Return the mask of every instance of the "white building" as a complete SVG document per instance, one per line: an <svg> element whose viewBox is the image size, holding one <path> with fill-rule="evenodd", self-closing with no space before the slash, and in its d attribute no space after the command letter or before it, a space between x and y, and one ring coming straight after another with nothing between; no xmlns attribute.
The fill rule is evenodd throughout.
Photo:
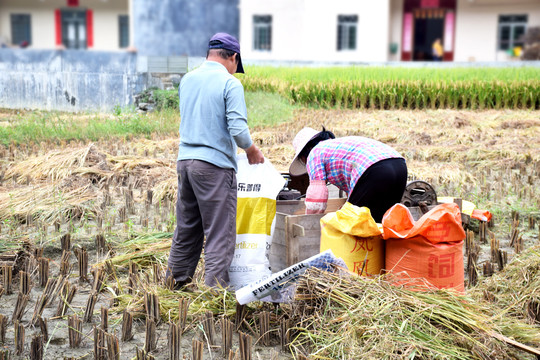
<svg viewBox="0 0 540 360"><path fill-rule="evenodd" d="M0 0L0 47L23 47L48 50L62 48L71 49L105 51L137 50L139 54L151 56L205 56L208 40L215 32L228 32L238 37L239 19L238 0Z"/></svg>
<svg viewBox="0 0 540 360"><path fill-rule="evenodd" d="M39 49L69 48L74 49L93 49L107 51L112 51L127 48L130 44L129 13L128 0L0 0L0 40L10 46L19 46L24 43L30 48Z"/></svg>
<svg viewBox="0 0 540 360"><path fill-rule="evenodd" d="M444 45L444 61L493 61L509 59L508 51L522 44L522 36L528 27L540 25L540 0L285 0L0 0L0 45L17 46L24 44L33 49L69 48L108 51L118 51L133 46L146 55L178 55L203 56L207 39L216 31L225 31L239 36L243 58L253 60L312 61L323 62L371 62L431 60L431 47L434 40L439 37Z"/></svg>
<svg viewBox="0 0 540 360"><path fill-rule="evenodd" d="M444 50L443 61L497 61L511 59L509 52L523 44L522 36L529 26L540 26L540 0L325 0L240 0L240 38L243 58L257 60L303 61L374 62L422 60L432 60L432 42L440 37Z"/></svg>

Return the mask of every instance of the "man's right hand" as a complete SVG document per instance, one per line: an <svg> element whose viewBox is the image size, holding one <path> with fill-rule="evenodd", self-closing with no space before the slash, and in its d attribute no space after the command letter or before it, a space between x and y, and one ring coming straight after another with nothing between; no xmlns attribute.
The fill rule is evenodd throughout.
<svg viewBox="0 0 540 360"><path fill-rule="evenodd" d="M248 161L250 165L259 164L265 163L264 162L264 157L262 153L258 147L254 144L252 144L249 148L245 149L245 151L247 155Z"/></svg>

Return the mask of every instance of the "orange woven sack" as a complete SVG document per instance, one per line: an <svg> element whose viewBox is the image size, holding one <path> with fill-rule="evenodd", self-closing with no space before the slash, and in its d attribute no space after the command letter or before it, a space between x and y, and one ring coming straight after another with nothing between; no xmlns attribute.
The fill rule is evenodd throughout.
<svg viewBox="0 0 540 360"><path fill-rule="evenodd" d="M449 203L438 205L415 222L407 208L399 203L395 205L385 213L382 221L385 244L385 261L386 269L393 274L397 285L405 285L413 289L432 288L451 288L460 292L464 292L463 241L466 235L461 225L461 215L457 204Z"/></svg>

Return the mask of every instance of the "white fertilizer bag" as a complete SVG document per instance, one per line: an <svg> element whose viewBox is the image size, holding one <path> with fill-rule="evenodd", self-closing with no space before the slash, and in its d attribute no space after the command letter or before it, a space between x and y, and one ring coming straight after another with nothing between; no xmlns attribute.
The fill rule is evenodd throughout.
<svg viewBox="0 0 540 360"><path fill-rule="evenodd" d="M289 302L294 295L295 287L290 285L295 285L297 279L310 267L316 267L328 271L333 271L335 266L347 269L345 262L340 258L336 258L330 249L293 265L279 272L273 274L269 277L252 283L236 291L236 298L239 304L243 305L256 300L275 302ZM287 288L294 290L287 292Z"/></svg>
<svg viewBox="0 0 540 360"><path fill-rule="evenodd" d="M246 154L238 154L237 159L238 164L237 181L238 190L236 227L237 231L236 246L233 260L229 270L230 284L235 290L255 281L266 278L271 275L268 256L275 222L276 208L276 198L279 192L284 186L286 181L283 177L273 166L267 158L263 164L249 165Z"/></svg>

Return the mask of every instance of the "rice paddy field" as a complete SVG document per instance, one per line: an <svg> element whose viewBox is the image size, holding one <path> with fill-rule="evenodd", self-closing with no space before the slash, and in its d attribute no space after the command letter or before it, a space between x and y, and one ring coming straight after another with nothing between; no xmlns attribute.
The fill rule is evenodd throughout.
<svg viewBox="0 0 540 360"><path fill-rule="evenodd" d="M298 104L329 108L333 107L359 109L481 109L519 108L536 110L540 109L540 96L538 89L540 82L540 67L520 68L441 68L357 67L315 68L294 68L257 67L247 70L250 75L243 78L245 89L252 91L266 91L279 94Z"/></svg>
<svg viewBox="0 0 540 360"><path fill-rule="evenodd" d="M428 181L440 196L460 197L494 213L490 225L471 219L464 248L466 293L460 294L445 290L414 291L394 285L390 274L370 277L310 270L298 282L294 302L287 304L253 303L241 308L229 290L205 288L200 267L193 283L183 291L173 291L164 274L175 221L177 129L180 120L174 108L141 115L127 108L114 114L65 114L49 112L0 110L0 359L314 359L537 359L540 352L540 136L539 75L537 69L448 70L427 74L422 69L362 72L352 69L290 69L251 68L244 81L253 139L276 168L285 173L294 155L291 140L302 127L327 128L339 136L357 135L371 137L393 146L406 158L411 179ZM378 103L320 99L338 99L336 88L325 87L333 96L293 98L291 90L331 84L341 89L368 83L391 93L399 82L421 90L424 82L468 89L477 100L483 96L479 91L499 83L503 95L521 91L516 103L505 96L475 107L449 101L421 102L421 106L392 105L389 97Z"/></svg>

